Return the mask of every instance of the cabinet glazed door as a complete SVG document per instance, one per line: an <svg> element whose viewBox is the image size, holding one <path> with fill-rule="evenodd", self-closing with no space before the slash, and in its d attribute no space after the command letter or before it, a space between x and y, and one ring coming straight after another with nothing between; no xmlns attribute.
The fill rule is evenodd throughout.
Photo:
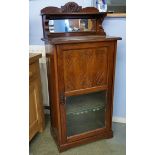
<svg viewBox="0 0 155 155"><path fill-rule="evenodd" d="M62 138L64 142L68 142L75 141L79 139L84 138L105 132L111 129L111 124L110 120L111 115L112 93L113 70L114 60L114 42L101 42L99 43L84 43L78 44L62 45L57 47L58 51L58 60L59 82L60 101L61 115L61 123L63 126L62 134Z"/></svg>

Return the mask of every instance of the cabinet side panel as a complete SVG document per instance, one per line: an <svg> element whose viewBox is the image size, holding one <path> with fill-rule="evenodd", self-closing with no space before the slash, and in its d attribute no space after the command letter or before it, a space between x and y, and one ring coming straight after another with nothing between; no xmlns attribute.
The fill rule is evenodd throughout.
<svg viewBox="0 0 155 155"><path fill-rule="evenodd" d="M117 48L117 41L114 41L114 49L113 60L113 64L112 68L113 66L112 75L112 83L111 81L112 85L111 97L112 95L111 102L112 102L111 109L110 108L111 112L111 129L112 127L112 120L113 110L114 96L114 90L115 76L116 62Z"/></svg>
<svg viewBox="0 0 155 155"><path fill-rule="evenodd" d="M46 50L47 64L48 80L49 97L50 103L50 111L51 123L53 135L57 142L59 143L61 140L60 122L59 105L58 90L57 73L57 62L56 57L55 46L50 45L46 45Z"/></svg>
<svg viewBox="0 0 155 155"><path fill-rule="evenodd" d="M45 126L44 116L43 109L42 97L41 88L40 78L39 67L39 61L38 59L30 65L30 74L29 85L30 83L29 92L29 122L30 134L29 132L30 140L38 131L41 132L42 132Z"/></svg>
<svg viewBox="0 0 155 155"><path fill-rule="evenodd" d="M37 94L36 90L37 92L36 87L36 83L35 81L30 83L29 92L29 139L31 140L33 136L37 133L39 128L37 108L38 108L37 105L37 99L38 95L37 97L35 96L39 94Z"/></svg>
<svg viewBox="0 0 155 155"><path fill-rule="evenodd" d="M113 101L114 85L114 76L115 70L116 54L116 43L118 42L114 41L110 41L112 42L109 42L108 55L108 98L107 111L106 115L107 121L107 127L110 132L112 129L112 121L113 105Z"/></svg>

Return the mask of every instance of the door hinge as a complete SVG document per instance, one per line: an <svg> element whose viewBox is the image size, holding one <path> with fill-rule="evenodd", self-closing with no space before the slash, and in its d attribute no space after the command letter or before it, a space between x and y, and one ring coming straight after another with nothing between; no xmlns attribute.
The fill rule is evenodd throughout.
<svg viewBox="0 0 155 155"><path fill-rule="evenodd" d="M60 93L60 102L61 104L65 104L65 98L64 93Z"/></svg>

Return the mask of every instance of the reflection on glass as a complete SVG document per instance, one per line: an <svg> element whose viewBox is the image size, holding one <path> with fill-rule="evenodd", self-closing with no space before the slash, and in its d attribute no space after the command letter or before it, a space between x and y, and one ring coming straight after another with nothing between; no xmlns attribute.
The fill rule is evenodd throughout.
<svg viewBox="0 0 155 155"><path fill-rule="evenodd" d="M75 96L71 96L66 98L66 106L67 124L67 136L71 136L82 133L100 128L103 128L105 125L105 113L106 95L107 94L106 91L101 91L103 92L98 92L81 95Z"/></svg>
<svg viewBox="0 0 155 155"><path fill-rule="evenodd" d="M49 30L51 33L58 32L76 32L91 31L95 31L96 29L96 23L95 19L64 19L62 20L49 20Z"/></svg>

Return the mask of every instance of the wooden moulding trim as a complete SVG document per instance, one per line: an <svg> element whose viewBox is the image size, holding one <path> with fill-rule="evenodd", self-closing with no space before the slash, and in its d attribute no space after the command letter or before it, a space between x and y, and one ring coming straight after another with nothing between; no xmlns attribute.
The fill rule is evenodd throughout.
<svg viewBox="0 0 155 155"><path fill-rule="evenodd" d="M59 151L61 152L66 150L74 146L75 148L75 146L79 146L79 145L88 143L96 141L100 139L107 138L105 139L110 138L114 137L113 136L113 132L111 130L110 132L99 134L91 137L87 137L87 138L72 142L64 144L59 146Z"/></svg>
<svg viewBox="0 0 155 155"><path fill-rule="evenodd" d="M42 55L37 53L29 53L29 64L31 64L37 61L38 61L38 59L42 57Z"/></svg>
<svg viewBox="0 0 155 155"><path fill-rule="evenodd" d="M126 13L109 13L108 12L107 17L117 17L121 18L122 17L126 18Z"/></svg>
<svg viewBox="0 0 155 155"><path fill-rule="evenodd" d="M61 37L65 37L63 36L70 37L78 37L79 35L82 36L92 35L96 36L94 35L98 35L102 36L100 35L104 36L104 32L98 32L94 31L90 32L91 31L87 32L80 32L76 33L78 32L73 32L59 33L48 33L47 35L48 39L52 41L52 44L55 44L52 39L54 38ZM74 42L77 42L74 40L69 40L71 41L67 43ZM60 44L60 40L59 39L58 44ZM86 41L87 40L83 41L86 42ZM64 42L66 43L68 42Z"/></svg>
<svg viewBox="0 0 155 155"><path fill-rule="evenodd" d="M72 96L76 95L85 94L97 91L106 90L108 89L108 86L106 85L102 86L100 86L88 88L80 89L76 90L68 91L65 92L65 96Z"/></svg>
<svg viewBox="0 0 155 155"><path fill-rule="evenodd" d="M105 133L109 132L105 130L108 130L104 127L105 128L99 128L95 130L82 133L77 135L72 135L74 136L67 137L67 142L70 142L68 143L75 141L76 141L90 137L96 136L96 135L104 133Z"/></svg>
<svg viewBox="0 0 155 155"><path fill-rule="evenodd" d="M60 13L61 11L61 9L57 7L51 6L53 7L50 6L48 7L46 7L41 10L41 14L49 14L51 12L56 13L54 12Z"/></svg>
<svg viewBox="0 0 155 155"><path fill-rule="evenodd" d="M79 14L81 12L87 13L87 12L91 13L90 12L94 13L98 13L100 11L96 8L92 7L88 7L82 8L82 6L79 6L77 3L73 2L69 2L67 3L63 6L61 6L61 8L51 6L43 8L41 11L41 13L42 15L47 14L63 13L77 13Z"/></svg>
<svg viewBox="0 0 155 155"><path fill-rule="evenodd" d="M107 34L104 32L104 28L102 27L102 23L107 14L107 12L99 12L99 10L97 8L93 7L87 7L83 8L76 3L74 2L69 2L62 6L61 7L61 8L51 6L43 8L41 11L43 26L44 38L53 38L63 36L68 36L91 35L95 35L97 34L105 36ZM84 18L89 19L87 18L94 19L96 22L96 27L95 31L91 32L83 33L60 33L54 33L54 35L50 33L49 29L47 28L48 24L48 21L52 19L52 20L59 19L86 19Z"/></svg>

